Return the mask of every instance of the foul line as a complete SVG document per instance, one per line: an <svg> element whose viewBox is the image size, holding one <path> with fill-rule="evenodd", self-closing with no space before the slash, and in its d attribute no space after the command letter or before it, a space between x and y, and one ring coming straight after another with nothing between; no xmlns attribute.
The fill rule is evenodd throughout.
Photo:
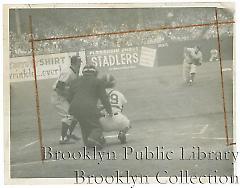
<svg viewBox="0 0 240 188"><path fill-rule="evenodd" d="M196 135L203 134L205 132L208 127L208 124L207 124L199 131L201 132L195 133L191 133L194 134L198 134Z"/></svg>
<svg viewBox="0 0 240 188"><path fill-rule="evenodd" d="M189 134L187 133L180 133L176 135L190 135L188 134L192 135L191 134L194 135L198 135L202 134L207 130L208 126L208 124L204 125L200 131L196 133L189 133Z"/></svg>
<svg viewBox="0 0 240 188"><path fill-rule="evenodd" d="M27 165L32 165L40 163L42 164L42 161L31 161L33 162L19 163L15 164L11 164L12 167L20 166ZM58 160L44 160L44 163L52 162L56 162Z"/></svg>
<svg viewBox="0 0 240 188"><path fill-rule="evenodd" d="M21 147L20 150L21 150L30 146L38 142L38 140L34 140L36 141L30 142L31 143L24 145L26 146Z"/></svg>

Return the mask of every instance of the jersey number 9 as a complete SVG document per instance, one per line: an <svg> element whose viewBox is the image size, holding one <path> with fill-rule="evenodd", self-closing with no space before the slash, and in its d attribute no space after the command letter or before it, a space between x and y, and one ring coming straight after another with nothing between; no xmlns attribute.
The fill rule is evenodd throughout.
<svg viewBox="0 0 240 188"><path fill-rule="evenodd" d="M111 94L110 97L110 103L113 104L118 104L119 100L118 97L119 96L115 94Z"/></svg>

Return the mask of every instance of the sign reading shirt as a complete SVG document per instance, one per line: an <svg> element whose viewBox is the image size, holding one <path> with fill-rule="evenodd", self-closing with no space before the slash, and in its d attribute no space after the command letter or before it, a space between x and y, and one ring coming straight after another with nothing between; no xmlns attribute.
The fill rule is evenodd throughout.
<svg viewBox="0 0 240 188"><path fill-rule="evenodd" d="M76 52L72 52L68 53L62 53L56 54L40 55L36 56L36 69L37 79L40 80L46 79L57 78L59 75L62 69L63 69L70 66L70 62L71 56L76 55ZM25 56L27 57L22 57L10 58L10 74L9 72L10 82L30 81L34 80L34 73L33 69L32 56ZM81 73L81 69L86 63L85 54L86 53L83 51L77 53L81 57L82 61L82 65L83 64L80 69L80 73Z"/></svg>

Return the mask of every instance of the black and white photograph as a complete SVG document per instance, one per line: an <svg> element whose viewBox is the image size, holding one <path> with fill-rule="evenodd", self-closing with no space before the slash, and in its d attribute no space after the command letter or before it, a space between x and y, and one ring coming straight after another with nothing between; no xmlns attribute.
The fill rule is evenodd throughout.
<svg viewBox="0 0 240 188"><path fill-rule="evenodd" d="M88 5L70 4L66 6L57 4L44 6L40 5L5 5L4 31L6 51L4 64L8 67L6 80L9 84L9 121L5 122L5 160L8 170L5 175L11 185L11 180L18 180L47 179L61 178L62 180L71 178L71 182L77 184L118 184L129 183L133 184L164 183L235 183L238 179L235 174L234 166L239 154L235 149L234 107L235 41L235 12L233 3L220 4L202 3L200 7L198 3L175 5L170 2L168 6L145 4L109 4L104 5L96 4ZM160 177L169 177L164 180Z"/></svg>

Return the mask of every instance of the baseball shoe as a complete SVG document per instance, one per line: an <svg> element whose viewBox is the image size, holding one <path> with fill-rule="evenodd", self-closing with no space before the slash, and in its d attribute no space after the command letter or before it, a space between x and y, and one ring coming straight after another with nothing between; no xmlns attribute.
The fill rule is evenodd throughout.
<svg viewBox="0 0 240 188"><path fill-rule="evenodd" d="M67 136L69 140L72 139L77 141L81 139L81 138L73 134Z"/></svg>
<svg viewBox="0 0 240 188"><path fill-rule="evenodd" d="M59 144L70 144L71 143L69 139L68 138L68 137L63 138L65 139L61 138L59 141Z"/></svg>
<svg viewBox="0 0 240 188"><path fill-rule="evenodd" d="M100 142L103 146L104 145L106 144L106 140L103 136L100 140Z"/></svg>
<svg viewBox="0 0 240 188"><path fill-rule="evenodd" d="M118 135L118 139L120 140L121 144L126 144L126 134L124 132L120 131Z"/></svg>
<svg viewBox="0 0 240 188"><path fill-rule="evenodd" d="M191 86L192 86L193 82L194 81L190 80L189 81L188 85Z"/></svg>

